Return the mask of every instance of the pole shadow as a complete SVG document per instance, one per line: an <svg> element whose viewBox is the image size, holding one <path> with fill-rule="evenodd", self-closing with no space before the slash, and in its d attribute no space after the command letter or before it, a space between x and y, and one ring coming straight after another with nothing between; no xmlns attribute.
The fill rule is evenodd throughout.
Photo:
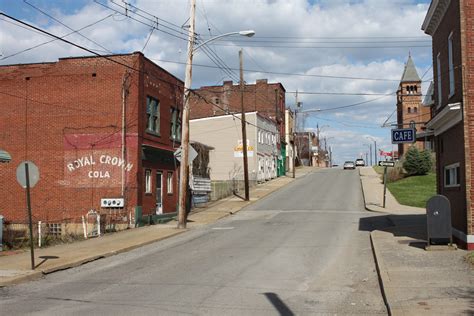
<svg viewBox="0 0 474 316"><path fill-rule="evenodd" d="M59 257L57 256L39 256L40 260L41 259L43 260L35 266L35 269L42 265L43 264L48 260L53 259L59 259Z"/></svg>
<svg viewBox="0 0 474 316"><path fill-rule="evenodd" d="M268 292L267 293L263 293L266 297L279 313L282 316L293 316L294 314L288 307L279 297L276 293L272 293Z"/></svg>

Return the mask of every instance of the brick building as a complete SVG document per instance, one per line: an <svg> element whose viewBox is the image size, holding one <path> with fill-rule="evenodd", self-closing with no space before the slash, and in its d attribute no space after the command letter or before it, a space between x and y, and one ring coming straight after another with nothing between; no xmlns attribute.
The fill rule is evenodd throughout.
<svg viewBox="0 0 474 316"><path fill-rule="evenodd" d="M417 134L425 132L426 128L425 124L430 118L430 108L422 105L422 93L421 80L418 74L411 56L409 56L397 91L397 123L399 128L405 128L412 127L416 129ZM400 157L404 155L410 146L415 146L420 150L425 149L425 142L423 138L421 138L414 144L398 144L398 152Z"/></svg>
<svg viewBox="0 0 474 316"><path fill-rule="evenodd" d="M472 79L474 75L474 7L471 0L450 1L446 0L433 0L430 6L422 26L423 31L432 36L434 82L434 95L433 116L426 126L434 131L437 162L437 192L445 196L450 200L452 212L452 222L453 234L457 241L469 249L474 249L474 207L473 203L474 193L473 189L474 179L473 174L474 158L474 110L474 83Z"/></svg>
<svg viewBox="0 0 474 316"><path fill-rule="evenodd" d="M296 149L297 157L297 164L307 166L320 166L325 165L325 155L320 147L318 138L314 132L296 132L294 136L294 141Z"/></svg>
<svg viewBox="0 0 474 316"><path fill-rule="evenodd" d="M257 112L261 115L275 121L277 125L280 138L278 150L280 151L278 162L278 176L285 174L286 157L285 124L285 89L281 83L268 83L267 79L260 79L254 84L245 84L244 91L244 112ZM195 90L196 94L191 94L190 107L190 119L196 119L236 113L241 113L241 102L240 85L234 85L232 81L224 81L223 85L217 86L205 86Z"/></svg>
<svg viewBox="0 0 474 316"><path fill-rule="evenodd" d="M26 223L25 192L16 182L16 169L21 160L33 161L39 167L40 181L31 189L33 220L64 225L63 231L76 229L83 215L92 210L117 223L129 224L141 214L146 215L175 212L177 201L178 168L172 152L180 145L181 114L183 94L183 82L138 53L97 57L60 58L58 62L0 66L0 147L11 153L11 162L0 167L1 192L0 211L7 223ZM119 207L109 207L102 198L117 198L116 202L125 204Z"/></svg>

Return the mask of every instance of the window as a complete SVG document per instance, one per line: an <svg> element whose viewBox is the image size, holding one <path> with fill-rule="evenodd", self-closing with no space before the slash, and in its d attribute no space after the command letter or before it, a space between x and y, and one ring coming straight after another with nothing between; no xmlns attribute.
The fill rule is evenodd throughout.
<svg viewBox="0 0 474 316"><path fill-rule="evenodd" d="M449 94L450 98L453 94L454 96L455 88L454 70L453 53L453 33L451 32L448 38L448 52L449 72Z"/></svg>
<svg viewBox="0 0 474 316"><path fill-rule="evenodd" d="M160 110L159 101L156 99L151 97L147 97L147 131L158 134L159 136L160 132Z"/></svg>
<svg viewBox="0 0 474 316"><path fill-rule="evenodd" d="M173 172L168 172L167 175L167 193L169 194L173 194Z"/></svg>
<svg viewBox="0 0 474 316"><path fill-rule="evenodd" d="M445 177L444 181L445 187L456 187L460 186L460 167L459 163L455 163L447 166L445 166Z"/></svg>
<svg viewBox="0 0 474 316"><path fill-rule="evenodd" d="M181 129L182 129L180 113L179 109L175 108L170 108L171 113L170 138L173 140L177 141L181 141Z"/></svg>
<svg viewBox="0 0 474 316"><path fill-rule="evenodd" d="M413 110L414 113L417 113L417 107L414 107Z"/></svg>
<svg viewBox="0 0 474 316"><path fill-rule="evenodd" d="M408 109L408 113L411 113L411 107L408 107L407 111Z"/></svg>
<svg viewBox="0 0 474 316"><path fill-rule="evenodd" d="M441 62L440 53L438 53L437 58L437 82L438 98L438 102L437 107L441 107L440 106L442 102L442 98L441 79Z"/></svg>
<svg viewBox="0 0 474 316"><path fill-rule="evenodd" d="M152 185L151 180L151 171L150 169L146 169L145 172L145 193L147 194L151 194L151 189Z"/></svg>

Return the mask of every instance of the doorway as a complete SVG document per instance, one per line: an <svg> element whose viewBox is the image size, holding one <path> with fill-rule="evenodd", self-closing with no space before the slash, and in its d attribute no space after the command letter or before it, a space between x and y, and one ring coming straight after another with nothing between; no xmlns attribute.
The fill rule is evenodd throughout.
<svg viewBox="0 0 474 316"><path fill-rule="evenodd" d="M156 214L158 215L163 214L163 173L159 170L156 175Z"/></svg>

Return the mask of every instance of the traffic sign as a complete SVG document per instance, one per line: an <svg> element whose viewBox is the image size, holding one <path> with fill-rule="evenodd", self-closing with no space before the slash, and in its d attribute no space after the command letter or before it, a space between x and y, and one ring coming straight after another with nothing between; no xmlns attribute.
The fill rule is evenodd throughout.
<svg viewBox="0 0 474 316"><path fill-rule="evenodd" d="M198 154L194 148L190 145L189 144L188 155L188 163L191 164ZM181 162L182 158L182 147L179 147L174 153L175 158L180 162Z"/></svg>
<svg viewBox="0 0 474 316"><path fill-rule="evenodd" d="M38 168L33 162L29 161L24 161L18 165L16 172L17 180L20 185L24 188L27 188L26 174L26 170L25 165L28 164L29 184L31 188L35 186L39 179L39 172Z"/></svg>
<svg viewBox="0 0 474 316"><path fill-rule="evenodd" d="M402 128L400 129L392 129L391 132L392 144L410 143L414 143L416 140L416 130L413 128Z"/></svg>
<svg viewBox="0 0 474 316"><path fill-rule="evenodd" d="M379 166L386 167L393 167L395 166L395 162L393 161L379 161Z"/></svg>

